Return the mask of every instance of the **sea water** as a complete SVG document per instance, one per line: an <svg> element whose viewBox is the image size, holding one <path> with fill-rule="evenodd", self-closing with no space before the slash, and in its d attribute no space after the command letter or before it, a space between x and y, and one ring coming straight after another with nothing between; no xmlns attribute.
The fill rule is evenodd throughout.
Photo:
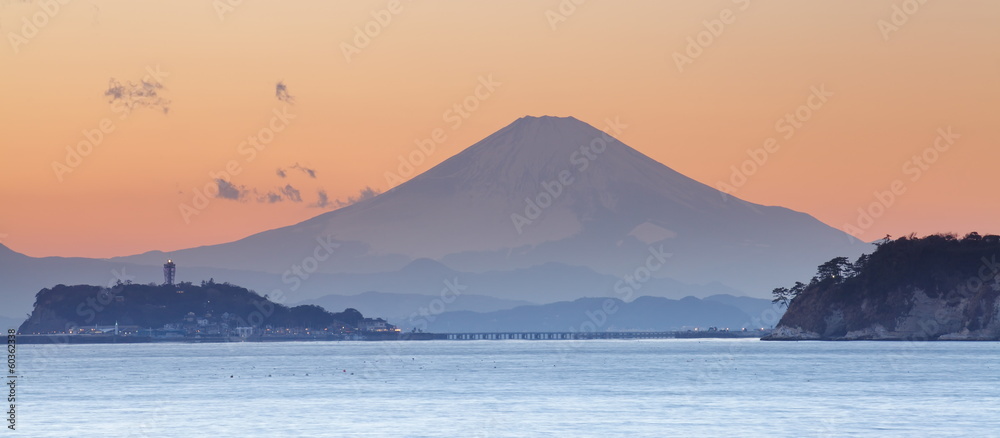
<svg viewBox="0 0 1000 438"><path fill-rule="evenodd" d="M658 340L326 342L202 344L22 345L18 347L17 430L3 436L62 437L442 436L453 437L548 436L977 436L1000 436L1000 344L961 342L764 342L756 340Z"/></svg>

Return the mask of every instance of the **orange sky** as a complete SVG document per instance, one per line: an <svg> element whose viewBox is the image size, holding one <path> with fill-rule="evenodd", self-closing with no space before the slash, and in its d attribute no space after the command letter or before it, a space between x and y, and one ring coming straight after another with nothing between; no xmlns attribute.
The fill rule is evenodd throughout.
<svg viewBox="0 0 1000 438"><path fill-rule="evenodd" d="M1000 206L994 183L1000 137L996 106L1000 99L1000 3L993 1L931 1L913 10L914 1L588 1L570 10L571 1L304 1L245 0L231 10L216 10L211 2L99 0L67 3L48 15L42 2L0 1L0 201L0 242L25 254L104 257L225 242L309 218L326 210L309 206L322 188L334 199L346 199L365 187L390 188L384 173L397 170L399 156L416 150L414 143L440 127L448 138L415 170L423 171L523 115L571 115L597 126L610 116L628 125L620 139L658 161L706 184L717 186L772 136L780 147L733 192L746 200L804 211L837 228L857 224L858 207L867 207L897 179L904 191L859 236L870 241L888 234L971 231L1000 233ZM178 209L232 160L242 169L231 182L264 193L289 184L300 190L304 202L264 203L215 199L186 222ZM135 82L159 68L170 113L141 107L123 118L103 95L110 78ZM66 163L66 148L77 144L106 117L115 128L72 171L57 178L52 162ZM296 117L251 161L238 150L241 141L267 127L275 113L284 107ZM813 86L833 93L786 140L774 123L806 103ZM475 93L480 77L501 83L458 127L444 112ZM721 13L727 20L681 71L674 58ZM347 61L341 46L367 25L380 32ZM932 152L939 127L961 135L942 152ZM275 171L296 164L317 170L316 179L293 169L284 180ZM285 82L295 105L274 98L277 81ZM371 21L392 3L396 12L384 27ZM897 12L898 29L883 33L878 22L892 23L895 6L914 13ZM924 169L910 159L925 152L938 159ZM562 3L566 20L549 23ZM24 20L43 22L35 33Z"/></svg>

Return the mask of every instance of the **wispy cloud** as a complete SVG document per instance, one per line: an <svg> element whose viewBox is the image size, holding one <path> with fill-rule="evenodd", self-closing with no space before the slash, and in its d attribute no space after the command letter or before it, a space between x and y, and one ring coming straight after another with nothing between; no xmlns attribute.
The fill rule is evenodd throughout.
<svg viewBox="0 0 1000 438"><path fill-rule="evenodd" d="M343 207L367 200L375 197L381 193L375 189L371 188L370 186L366 186L366 187L360 190L359 194L355 196L351 196L345 201L337 199L336 203L338 207Z"/></svg>
<svg viewBox="0 0 1000 438"><path fill-rule="evenodd" d="M318 198L317 202L310 204L309 203L309 207L322 208L328 208L334 205L334 204L330 202L329 198L325 190L320 189L318 192Z"/></svg>
<svg viewBox="0 0 1000 438"><path fill-rule="evenodd" d="M273 192L268 192L268 193L258 198L258 202L262 202L273 203L281 202L283 199L281 195L277 193Z"/></svg>
<svg viewBox="0 0 1000 438"><path fill-rule="evenodd" d="M250 202L274 204L286 201L297 203L303 203L301 191L290 184L265 192L254 188L250 188L220 178L215 180L218 192L215 198L231 200L239 202ZM367 185L355 195L342 199L331 199L325 189L317 189L316 202L308 203L306 207L326 209L335 209L345 207L377 197L381 192Z"/></svg>
<svg viewBox="0 0 1000 438"><path fill-rule="evenodd" d="M115 78L110 78L107 90L103 93L109 99L109 103L124 105L129 111L138 108L151 108L160 110L166 115L169 111L169 106L171 101L159 95L165 89L161 83L154 81L141 80L138 84L130 81L126 83L121 82Z"/></svg>
<svg viewBox="0 0 1000 438"><path fill-rule="evenodd" d="M302 203L301 192L290 184L279 188L262 193L257 189L231 183L223 179L216 179L218 191L217 198L232 200L242 202L250 201L253 202L273 204L287 200L296 203Z"/></svg>
<svg viewBox="0 0 1000 438"><path fill-rule="evenodd" d="M317 170L303 166L298 163L294 163L289 169L299 170L311 178L315 179L317 176ZM286 178L288 174L288 169L282 168L278 168L275 173L281 178Z"/></svg>
<svg viewBox="0 0 1000 438"><path fill-rule="evenodd" d="M287 199L293 202L302 202L301 194L299 190L295 189L292 185L286 185L285 187L280 189L280 193Z"/></svg>
<svg viewBox="0 0 1000 438"><path fill-rule="evenodd" d="M286 86L283 81L279 81L276 85L276 89L275 93L278 100L291 104L295 105L295 100L294 96L290 95Z"/></svg>
<svg viewBox="0 0 1000 438"><path fill-rule="evenodd" d="M311 178L316 178L316 170L302 166L301 166L297 163L295 163L291 168L299 170L306 174Z"/></svg>
<svg viewBox="0 0 1000 438"><path fill-rule="evenodd" d="M318 198L317 202L309 204L309 207L322 208L340 208L344 207L373 198L380 194L381 192L368 186L360 190L358 194L354 196L350 196L345 200L330 200L328 195L325 190L318 190Z"/></svg>

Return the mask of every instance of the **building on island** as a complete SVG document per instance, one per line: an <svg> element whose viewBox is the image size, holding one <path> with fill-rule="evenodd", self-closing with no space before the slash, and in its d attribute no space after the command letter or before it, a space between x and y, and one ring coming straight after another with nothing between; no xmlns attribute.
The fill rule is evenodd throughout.
<svg viewBox="0 0 1000 438"><path fill-rule="evenodd" d="M164 283L166 285L173 285L175 280L176 266L169 258L167 263L163 265Z"/></svg>
<svg viewBox="0 0 1000 438"><path fill-rule="evenodd" d="M399 332L399 329L394 325L390 324L383 318L365 318L359 322L358 330L362 332Z"/></svg>

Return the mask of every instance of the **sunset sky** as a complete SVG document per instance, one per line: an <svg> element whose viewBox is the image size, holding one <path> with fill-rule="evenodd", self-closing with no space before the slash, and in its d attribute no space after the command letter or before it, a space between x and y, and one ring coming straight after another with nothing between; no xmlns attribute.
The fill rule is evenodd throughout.
<svg viewBox="0 0 1000 438"><path fill-rule="evenodd" d="M415 143L440 128L446 137L404 180L433 166L524 115L572 116L601 128L608 117L627 125L619 139L683 174L714 187L729 183L735 196L757 203L782 206L807 213L836 228L857 227L863 240L915 232L1000 233L1000 203L995 179L1000 161L1000 1L730 1L519 1L322 1L224 0L199 2L98 0L60 2L0 0L0 242L25 255L106 257L219 243L304 220L357 196L365 186L382 192L394 186L385 173L399 173L400 158L419 151ZM105 95L112 77L123 85L159 82L158 102L139 102L128 115ZM225 171L231 161L240 167L230 182L246 191L239 200L215 198L196 208L197 192L216 185L211 174ZM867 223L857 217L894 186L898 194ZM85 157L66 157L103 126L107 132ZM743 164L771 138L777 140L762 165ZM271 128L280 129L252 155L240 144L252 136L270 137ZM282 82L293 99L278 100L275 85ZM453 107L464 102L476 108L456 118ZM300 193L300 203L280 192L289 185ZM804 120L777 122L796 111ZM328 195L330 205L319 206L320 190ZM356 37L367 28L374 37ZM809 99L819 89L828 94ZM268 203L268 193L282 198Z"/></svg>

